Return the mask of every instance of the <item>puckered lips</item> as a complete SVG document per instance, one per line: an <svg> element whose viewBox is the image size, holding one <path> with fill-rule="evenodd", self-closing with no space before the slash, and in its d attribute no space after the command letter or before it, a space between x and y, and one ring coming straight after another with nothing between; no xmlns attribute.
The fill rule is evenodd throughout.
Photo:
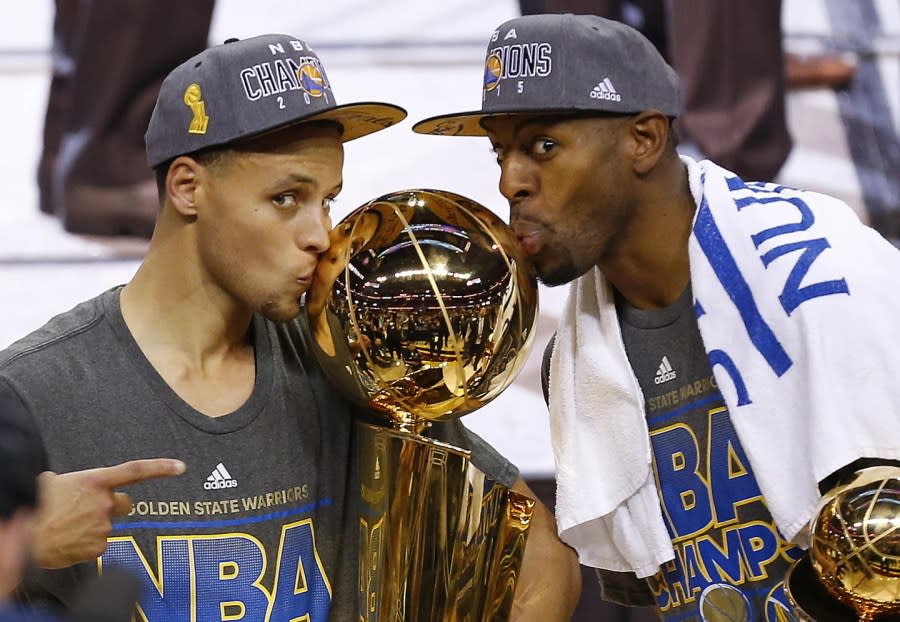
<svg viewBox="0 0 900 622"><path fill-rule="evenodd" d="M527 221L514 221L511 225L516 236L519 247L526 255L536 255L540 250L543 244L543 227L535 223Z"/></svg>

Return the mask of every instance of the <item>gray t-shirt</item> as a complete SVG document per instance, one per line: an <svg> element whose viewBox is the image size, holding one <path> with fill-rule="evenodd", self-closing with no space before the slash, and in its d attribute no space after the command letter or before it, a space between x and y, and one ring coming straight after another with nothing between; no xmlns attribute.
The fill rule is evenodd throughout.
<svg viewBox="0 0 900 622"><path fill-rule="evenodd" d="M138 458L166 457L182 459L188 466L182 477L145 482L126 488L135 503L130 516L115 520L107 550L96 562L67 569L34 573L24 591L26 600L49 595L63 603L70 603L80 582L110 564L130 569L143 583L140 610L146 622L223 620L355 620L358 597L359 484L356 463L356 431L349 404L343 401L308 358L298 323L277 324L255 316L252 326L257 378L250 399L235 412L213 419L195 410L176 395L146 359L126 327L119 306L119 287L66 312L0 354L0 391L16 397L34 417L45 444L51 470L62 472L112 465ZM435 425L432 436L472 450L472 463L508 487L517 479L517 469L458 423Z"/></svg>
<svg viewBox="0 0 900 622"><path fill-rule="evenodd" d="M675 560L663 566L650 583L663 619L792 619L783 588L784 573L803 551L783 540L767 508L713 376L700 335L689 287L671 307L650 311L633 308L620 297L616 300L623 339L629 361L643 392L653 454L653 464L664 517L675 549Z"/></svg>

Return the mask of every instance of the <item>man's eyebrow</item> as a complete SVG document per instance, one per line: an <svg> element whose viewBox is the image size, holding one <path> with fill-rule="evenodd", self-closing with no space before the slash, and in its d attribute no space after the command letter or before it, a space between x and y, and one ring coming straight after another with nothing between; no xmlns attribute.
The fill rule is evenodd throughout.
<svg viewBox="0 0 900 622"><path fill-rule="evenodd" d="M295 184L315 184L317 183L315 179L307 175L293 173L287 175L272 182L272 186L278 187Z"/></svg>
<svg viewBox="0 0 900 622"><path fill-rule="evenodd" d="M575 117L564 115L541 115L539 116L528 116L514 124L513 129L513 135L517 135L525 128L532 125L553 125ZM486 131L491 139L491 130L489 126L490 119L483 119L482 126Z"/></svg>
<svg viewBox="0 0 900 622"><path fill-rule="evenodd" d="M319 186L319 181L315 178L304 174L292 173L275 180L271 183L270 187L274 190L280 189L288 186L305 185ZM330 193L337 194L341 192L343 188L343 179L331 189Z"/></svg>
<svg viewBox="0 0 900 622"><path fill-rule="evenodd" d="M551 116L542 116L538 117L529 117L522 120L514 126L515 131L518 132L524 128L531 125L551 125L559 122L562 118Z"/></svg>

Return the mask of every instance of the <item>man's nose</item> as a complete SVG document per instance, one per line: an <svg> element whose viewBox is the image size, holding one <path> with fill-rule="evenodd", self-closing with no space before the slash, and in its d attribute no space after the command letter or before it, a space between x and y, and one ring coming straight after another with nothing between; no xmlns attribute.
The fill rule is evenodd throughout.
<svg viewBox="0 0 900 622"><path fill-rule="evenodd" d="M330 238L329 233L331 229L331 218L323 211L319 211L311 214L308 218L302 219L298 226L298 246L303 250L314 253L324 253L330 246Z"/></svg>
<svg viewBox="0 0 900 622"><path fill-rule="evenodd" d="M535 181L530 167L524 157L519 155L510 155L505 158L501 164L501 173L499 185L499 190L511 204L531 195L535 189Z"/></svg>

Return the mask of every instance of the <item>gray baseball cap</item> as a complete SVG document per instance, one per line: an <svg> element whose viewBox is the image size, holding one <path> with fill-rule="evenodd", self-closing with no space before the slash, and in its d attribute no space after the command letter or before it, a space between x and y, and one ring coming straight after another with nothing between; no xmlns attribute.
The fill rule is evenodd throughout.
<svg viewBox="0 0 900 622"><path fill-rule="evenodd" d="M148 164L153 167L174 157L214 146L221 146L302 122L326 120L334 121L342 126L342 141L348 141L388 127L404 119L407 113L403 108L387 103L365 102L337 105L331 86L319 57L304 40L285 34L269 34L243 40L233 40L207 49L175 68L163 82L145 137Z"/></svg>
<svg viewBox="0 0 900 622"><path fill-rule="evenodd" d="M481 121L484 117L514 114L599 112L628 114L654 109L670 117L678 116L680 99L677 75L650 42L636 30L622 23L591 15L549 14L525 16L507 21L495 30L487 46L481 110L437 116L418 122L412 129L420 134L485 136Z"/></svg>

